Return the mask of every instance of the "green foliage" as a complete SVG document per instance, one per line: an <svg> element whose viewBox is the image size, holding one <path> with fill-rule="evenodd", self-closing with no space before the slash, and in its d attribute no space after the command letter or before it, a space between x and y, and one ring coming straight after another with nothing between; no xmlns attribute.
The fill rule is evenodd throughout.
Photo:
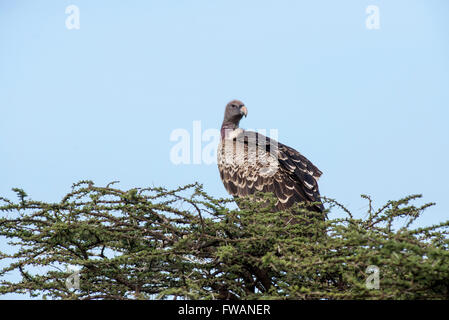
<svg viewBox="0 0 449 320"><path fill-rule="evenodd" d="M81 181L58 203L47 203L30 200L23 190L14 189L19 199L18 203L0 197L0 236L15 248L10 252L0 252L3 268L0 272L0 294L16 292L59 299L169 299L177 298L198 299L449 299L449 257L448 222L423 228L411 229L411 224L430 204L417 207L410 203L421 196L416 195L390 202L378 209L373 208L371 199L363 194L369 206L366 219L357 219L343 206L331 199L325 199L330 210L341 209L347 217L324 220L321 215L298 206L288 211L275 212L273 199L269 194L264 195L267 202L262 205L247 199L239 202L240 210L229 208L230 199L215 199L207 195L199 184L193 184L173 190L161 188L132 189L125 191L113 188L111 183L105 187L97 187L90 181ZM68 265L79 266L79 289L67 287L66 280L74 273L66 269ZM369 273L369 266L378 266L379 289L368 289L367 279L375 274ZM8 280L15 271L18 281ZM405 221L404 227L397 227L398 221Z"/></svg>

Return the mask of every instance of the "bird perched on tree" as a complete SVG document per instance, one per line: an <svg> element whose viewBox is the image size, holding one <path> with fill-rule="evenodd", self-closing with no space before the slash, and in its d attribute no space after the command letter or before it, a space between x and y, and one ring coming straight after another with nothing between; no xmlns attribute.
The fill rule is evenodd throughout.
<svg viewBox="0 0 449 320"><path fill-rule="evenodd" d="M305 157L294 149L256 132L248 131L239 128L239 123L243 116L247 116L248 111L244 103L238 100L233 100L226 105L223 122L221 128L221 141L218 146L217 161L221 178L226 189L232 196L239 198L255 194L257 191L273 193L277 199L276 208L280 210L286 209L299 202L310 204L309 210L323 212L324 208L321 202L318 185L318 179L323 173Z"/></svg>

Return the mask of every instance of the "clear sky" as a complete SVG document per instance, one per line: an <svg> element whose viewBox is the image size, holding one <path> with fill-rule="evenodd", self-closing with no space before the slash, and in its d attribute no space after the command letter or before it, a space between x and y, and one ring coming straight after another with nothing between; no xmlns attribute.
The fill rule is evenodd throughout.
<svg viewBox="0 0 449 320"><path fill-rule="evenodd" d="M447 219L449 212L448 187L449 169L449 0L394 0L232 1L189 0L177 1L127 1L95 0L12 1L0 0L0 196L14 198L11 188L22 187L34 200L59 201L70 189L72 183L82 179L90 179L101 185L118 179L122 188L154 186L173 187L199 181L212 196L227 196L215 164L174 164L170 159L170 151L177 142L169 141L173 130L181 128L192 134L194 121L201 121L202 131L220 127L226 102L235 98L242 100L248 108L249 116L240 123L243 128L278 130L279 141L300 151L324 172L320 182L321 194L335 198L361 216L367 208L359 194L370 194L378 206L389 200L416 193L423 193L425 202L437 202L417 223L427 225ZM79 29L68 29L66 7L74 4L79 10ZM366 8L374 4L379 10L379 29L368 29Z"/></svg>

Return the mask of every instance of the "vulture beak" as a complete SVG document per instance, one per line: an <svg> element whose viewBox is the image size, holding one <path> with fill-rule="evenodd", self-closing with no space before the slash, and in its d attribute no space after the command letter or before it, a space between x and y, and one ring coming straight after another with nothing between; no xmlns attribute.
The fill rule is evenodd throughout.
<svg viewBox="0 0 449 320"><path fill-rule="evenodd" d="M246 117L248 113L246 106L242 105L241 107L240 105L240 113L243 117L243 115Z"/></svg>

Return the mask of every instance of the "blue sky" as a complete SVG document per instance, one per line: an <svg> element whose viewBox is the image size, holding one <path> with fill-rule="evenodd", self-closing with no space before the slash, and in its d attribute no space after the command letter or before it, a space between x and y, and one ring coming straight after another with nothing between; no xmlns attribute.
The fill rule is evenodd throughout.
<svg viewBox="0 0 449 320"><path fill-rule="evenodd" d="M193 121L200 121L203 129L220 128L225 104L236 97L246 103L249 113L240 125L245 128L278 129L280 141L300 151L324 172L320 182L321 193L338 200L361 216L367 208L359 194L370 194L378 206L389 200L416 193L423 193L425 202L437 202L416 224L427 225L447 219L449 211L448 189L449 137L449 2L444 0L250 1L100 1L73 0L69 1L1 1L0 5L0 195L13 198L12 187L21 187L35 200L59 201L70 189L72 183L82 179L91 179L100 185L119 179L123 188L159 185L173 187L199 181L212 196L227 196L215 164L175 165L170 160L170 151L175 143L168 138L174 129L181 128L192 132ZM67 5L76 5L80 11L80 30L68 30L65 25ZM380 11L380 30L366 29L366 7L376 4Z"/></svg>
<svg viewBox="0 0 449 320"><path fill-rule="evenodd" d="M446 217L449 207L447 196L449 145L449 37L449 3L445 1L213 1L79 1L2 1L0 7L0 195L12 197L11 187L22 187L35 199L58 201L69 189L72 183L81 179L91 179L100 184L119 179L122 187L161 185L172 187L196 181L202 182L210 193L217 196L226 196L215 165L174 165L170 160L170 150L175 143L168 139L172 131L180 127L192 132L193 121L200 120L203 129L220 127L225 104L232 98L240 98L248 107L249 115L240 125L247 128L278 129L280 141L301 151L324 172L320 185L322 194L336 198L353 209L363 211L360 193L371 194L378 203L412 193L423 193L426 201L435 201L438 205L429 211L428 222L436 222ZM377 4L380 10L380 30L368 30L365 25L366 6ZM67 30L65 8L72 3L80 8L80 30Z"/></svg>

